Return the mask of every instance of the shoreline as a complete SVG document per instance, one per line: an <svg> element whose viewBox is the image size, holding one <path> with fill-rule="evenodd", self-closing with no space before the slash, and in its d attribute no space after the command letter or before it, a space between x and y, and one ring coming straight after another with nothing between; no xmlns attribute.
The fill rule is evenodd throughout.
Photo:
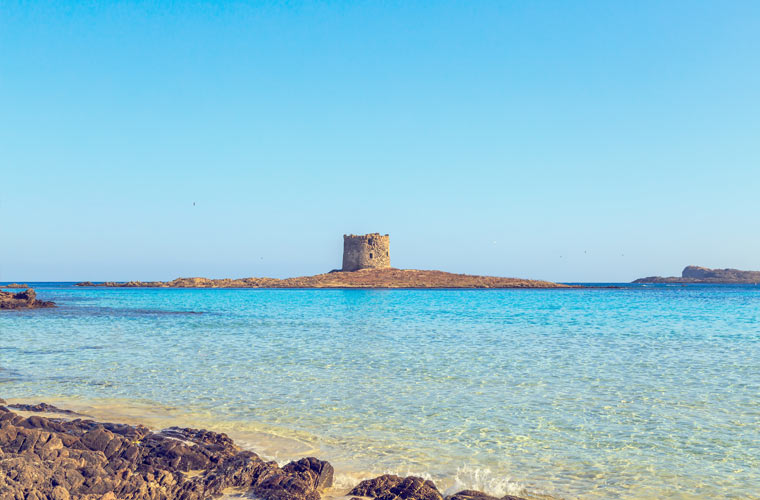
<svg viewBox="0 0 760 500"><path fill-rule="evenodd" d="M323 492L322 499L347 499L353 497L347 493L360 482L386 474L404 477L414 476L433 481L445 498L464 490L481 491L496 500L508 495L521 500L554 500L558 498L544 493L540 488L526 486L505 478L482 479L475 468L464 467L464 471L472 471L473 478L462 478L448 474L435 474L423 469L406 467L392 468L382 467L373 469L371 465L346 460L346 455L328 445L320 445L318 436L294 433L290 435L265 424L216 419L210 412L196 413L180 408L137 400L119 399L95 399L52 397L43 397L44 402L63 410L71 410L73 414L31 412L9 408L13 412L27 416L37 415L67 420L82 419L91 419L97 422L108 422L133 426L146 426L155 432L172 427L187 427L225 434L244 450L253 452L265 459L274 461L281 466L304 457L313 456L329 462L335 469L333 486ZM7 405L35 405L41 403L37 399L10 397L5 399Z"/></svg>
<svg viewBox="0 0 760 500"><path fill-rule="evenodd" d="M137 429L146 428L157 437L171 429L200 429L201 433L219 433L223 436L229 436L240 449L254 454L284 470L305 457L317 457L330 467L330 484L318 490L323 499L346 499L356 497L370 498L381 497L380 492L362 495L355 490L364 484L371 491L390 477L396 477L407 481L414 479L424 483L421 491L425 490L424 484L431 484L433 489L423 495L413 494L405 497L398 492L398 500L551 500L552 497L520 491L521 498L512 493L482 492L456 484L444 485L445 481L409 472L405 474L386 471L374 472L351 467L344 463L329 460L330 453L301 440L271 433L236 430L234 425L214 425L200 417L173 411L177 409L133 401L125 401L119 404L69 398L45 398L46 404L26 398L7 398L4 403L0 398L0 429L8 426L3 421L3 406L13 413L26 419L40 418L69 423L90 422L101 426L124 425ZM224 500L235 498L252 498L246 488L238 486L225 489L222 496L214 497ZM307 500L318 500L320 496L306 495ZM12 408L17 405L32 406L31 408ZM195 475L195 471L188 471L189 477ZM22 428L31 426L21 423ZM0 446L4 443L0 435ZM3 485L0 481L0 493ZM10 456L6 453L4 460ZM283 498L300 498L288 496Z"/></svg>

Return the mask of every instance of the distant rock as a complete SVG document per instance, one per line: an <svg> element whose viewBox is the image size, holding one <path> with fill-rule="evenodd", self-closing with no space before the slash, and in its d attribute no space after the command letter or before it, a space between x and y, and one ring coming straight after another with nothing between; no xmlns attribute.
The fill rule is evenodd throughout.
<svg viewBox="0 0 760 500"><path fill-rule="evenodd" d="M452 495L445 497L445 500L525 500L520 497L509 495L500 498L489 495L479 491L473 490L464 490Z"/></svg>
<svg viewBox="0 0 760 500"><path fill-rule="evenodd" d="M40 308L53 307L56 305L52 302L36 300L36 292L30 288L24 291L16 293L0 291L0 309L23 309Z"/></svg>
<svg viewBox="0 0 760 500"><path fill-rule="evenodd" d="M31 287L27 284L11 283L11 284L0 286L0 288L8 288L23 289L27 289Z"/></svg>
<svg viewBox="0 0 760 500"><path fill-rule="evenodd" d="M83 282L75 283L74 287L75 286L86 287L91 287L98 286L94 283L89 281L85 281Z"/></svg>
<svg viewBox="0 0 760 500"><path fill-rule="evenodd" d="M696 266L688 266L683 269L681 277L663 277L655 276L637 279L632 283L693 283L697 284L701 283L706 284L756 284L760 283L760 271L745 271L734 269L713 269Z"/></svg>

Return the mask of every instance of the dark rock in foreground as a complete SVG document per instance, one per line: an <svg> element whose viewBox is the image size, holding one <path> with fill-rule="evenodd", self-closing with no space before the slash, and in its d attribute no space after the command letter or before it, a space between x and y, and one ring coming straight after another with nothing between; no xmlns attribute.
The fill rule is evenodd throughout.
<svg viewBox="0 0 760 500"><path fill-rule="evenodd" d="M56 305L52 302L46 301L41 301L36 299L36 292L30 288L18 293L0 291L0 309L21 309L38 308L53 307Z"/></svg>
<svg viewBox="0 0 760 500"><path fill-rule="evenodd" d="M379 500L443 500L442 496L433 482L415 476L411 476L404 478L394 475L384 475L376 478L363 481L351 490L348 494L353 495L369 497Z"/></svg>
<svg viewBox="0 0 760 500"><path fill-rule="evenodd" d="M254 453L240 449L227 435L203 430L174 427L155 433L145 427L78 419L70 420L34 415L26 418L0 405L0 500L206 500L220 496L227 488L237 488L260 500L320 500L322 491L332 486L334 470L328 462L309 457L279 467L276 462L266 462ZM405 477L385 475L359 483L349 494L381 500L499 500L479 491L465 490L444 499L433 482L415 476ZM36 405L13 405L40 411L70 412L44 403ZM500 500L520 500L507 495Z"/></svg>
<svg viewBox="0 0 760 500"><path fill-rule="evenodd" d="M655 276L637 279L632 283L665 283L726 284L756 284L760 283L760 271L745 271L734 269L712 269L696 266L688 266L683 269L681 277L663 277Z"/></svg>
<svg viewBox="0 0 760 500"><path fill-rule="evenodd" d="M402 477L394 475L385 475L363 481L347 494L372 498L376 500L524 500L510 495L500 498L491 496L479 491L471 490L464 490L444 498L432 481L414 476Z"/></svg>
<svg viewBox="0 0 760 500"><path fill-rule="evenodd" d="M0 406L0 498L11 500L113 500L118 499L141 500L203 500L219 496L225 488L235 487L245 489L262 500L319 500L321 490L332 485L332 467L327 463L314 458L303 459L280 468L275 462L266 462L252 452L242 451L226 435L195 429L171 428L155 434L145 427L103 423L80 419L69 421L36 416L25 418Z"/></svg>

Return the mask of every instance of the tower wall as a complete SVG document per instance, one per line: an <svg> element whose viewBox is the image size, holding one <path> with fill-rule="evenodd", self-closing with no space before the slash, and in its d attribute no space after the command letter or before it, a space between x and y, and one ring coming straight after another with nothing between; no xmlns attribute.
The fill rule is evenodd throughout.
<svg viewBox="0 0 760 500"><path fill-rule="evenodd" d="M389 243L389 235L380 235L378 232L364 235L344 235L344 246L342 271L355 271L361 269L384 268L390 268Z"/></svg>

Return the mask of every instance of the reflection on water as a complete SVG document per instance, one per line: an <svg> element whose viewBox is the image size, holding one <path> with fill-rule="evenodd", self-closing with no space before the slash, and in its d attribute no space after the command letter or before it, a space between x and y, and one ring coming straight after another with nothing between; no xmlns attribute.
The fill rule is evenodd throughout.
<svg viewBox="0 0 760 500"><path fill-rule="evenodd" d="M760 291L755 287L656 287L610 290L556 290L452 291L88 289L61 287L37 289L42 300L58 300L60 308L0 316L0 396L90 407L81 411L99 418L132 419L157 427L180 424L225 431L243 444L280 462L312 453L332 461L347 486L377 472L413 473L434 479L443 489L477 488L496 494L544 493L566 498L652 498L753 497L760 482L760 451L756 432L760 425Z"/></svg>

